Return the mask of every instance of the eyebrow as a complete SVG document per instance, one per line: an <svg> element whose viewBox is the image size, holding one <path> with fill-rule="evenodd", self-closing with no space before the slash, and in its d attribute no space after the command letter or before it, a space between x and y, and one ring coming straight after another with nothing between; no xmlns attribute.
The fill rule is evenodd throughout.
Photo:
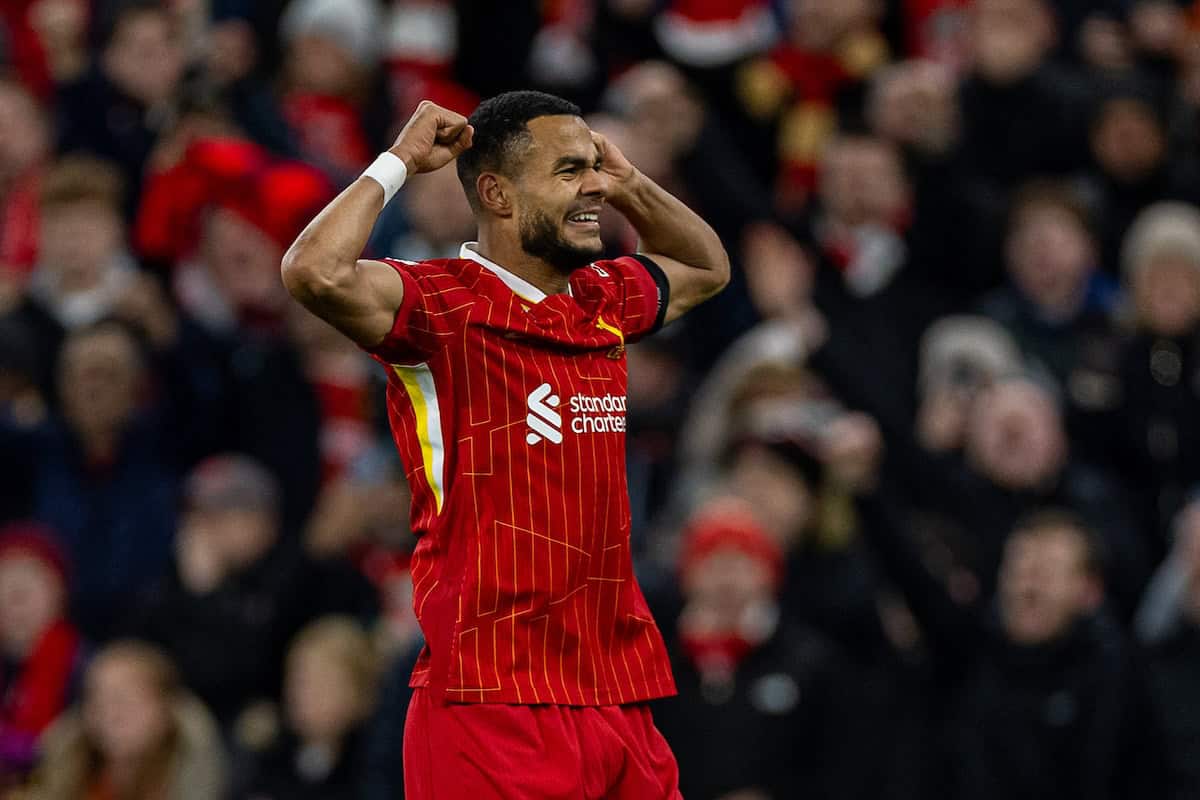
<svg viewBox="0 0 1200 800"><path fill-rule="evenodd" d="M552 171L556 172L565 167L585 168L600 163L600 159L598 157L593 160L580 156L575 155L573 156L564 156L557 159L554 163Z"/></svg>

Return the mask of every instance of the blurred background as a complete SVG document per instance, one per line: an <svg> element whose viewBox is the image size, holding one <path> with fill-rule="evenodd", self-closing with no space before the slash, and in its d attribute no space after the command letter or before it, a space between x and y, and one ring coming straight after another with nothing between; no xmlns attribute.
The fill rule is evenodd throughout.
<svg viewBox="0 0 1200 800"><path fill-rule="evenodd" d="M678 755L688 800L1200 798L1200 20L1200 4L1171 0L386 0L3 0L0 24L0 795L68 800L147 800L399 798L407 677L421 640L411 607L407 484L386 430L381 374L359 350L286 298L277 273L283 251L309 218L386 147L421 98L468 114L481 97L520 87L566 95L647 174L683 198L719 231L736 266L727 292L630 351L629 472L637 571L672 651L681 696L656 704L656 719ZM452 170L413 178L379 220L368 253L418 259L451 256L475 231ZM602 221L612 255L634 248L634 232L616 215Z"/></svg>

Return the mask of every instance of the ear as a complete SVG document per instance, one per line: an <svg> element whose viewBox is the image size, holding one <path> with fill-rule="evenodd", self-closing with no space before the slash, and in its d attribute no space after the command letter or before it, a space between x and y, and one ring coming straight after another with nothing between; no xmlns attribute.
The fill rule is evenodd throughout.
<svg viewBox="0 0 1200 800"><path fill-rule="evenodd" d="M476 182L476 190L482 207L497 216L506 218L513 216L513 193L511 183L504 177L496 174L484 172L480 174Z"/></svg>

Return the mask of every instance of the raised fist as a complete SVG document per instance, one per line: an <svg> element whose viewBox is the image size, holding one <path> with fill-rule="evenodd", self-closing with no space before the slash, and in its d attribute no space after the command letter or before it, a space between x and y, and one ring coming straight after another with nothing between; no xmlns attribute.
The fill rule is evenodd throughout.
<svg viewBox="0 0 1200 800"><path fill-rule="evenodd" d="M444 166L470 147L474 131L464 116L427 101L422 101L397 138L390 151L405 161L410 174L431 172Z"/></svg>

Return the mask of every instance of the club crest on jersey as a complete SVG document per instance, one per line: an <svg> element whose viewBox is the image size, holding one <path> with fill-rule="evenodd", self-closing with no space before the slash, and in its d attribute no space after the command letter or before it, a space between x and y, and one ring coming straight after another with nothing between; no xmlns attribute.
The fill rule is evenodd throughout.
<svg viewBox="0 0 1200 800"><path fill-rule="evenodd" d="M569 427L574 434L624 433L626 429L626 397L617 395L592 395L576 394L571 397L563 410L571 414L569 426L565 426L559 410L561 401L549 383L543 383L527 396L528 410L526 420L529 430L526 435L526 443L532 446L545 441L555 444L562 444L564 427Z"/></svg>

